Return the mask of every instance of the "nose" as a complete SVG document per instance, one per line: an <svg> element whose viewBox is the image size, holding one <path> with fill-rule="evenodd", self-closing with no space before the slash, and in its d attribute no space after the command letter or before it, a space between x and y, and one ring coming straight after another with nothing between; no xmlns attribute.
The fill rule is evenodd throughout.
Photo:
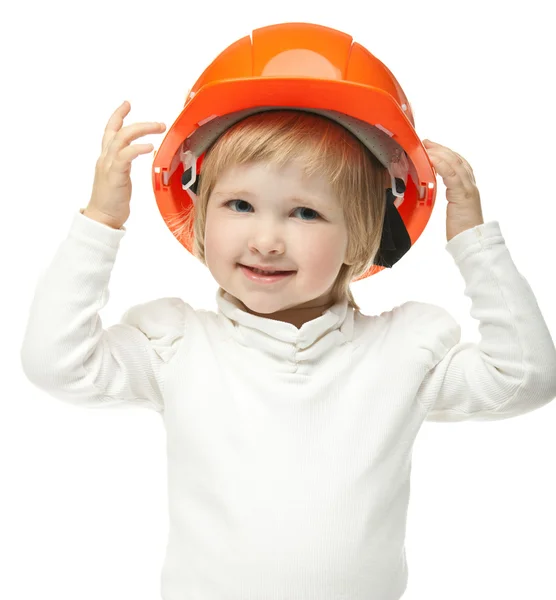
<svg viewBox="0 0 556 600"><path fill-rule="evenodd" d="M275 222L268 221L265 223L259 221L250 233L250 238L248 244L249 250L253 252L257 252L261 254L283 254L285 250L285 242L283 232L281 228L277 226Z"/></svg>

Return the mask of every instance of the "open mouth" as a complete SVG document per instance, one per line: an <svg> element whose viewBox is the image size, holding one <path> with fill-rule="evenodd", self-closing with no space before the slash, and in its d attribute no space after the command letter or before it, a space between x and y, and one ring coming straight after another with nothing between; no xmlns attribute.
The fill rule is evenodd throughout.
<svg viewBox="0 0 556 600"><path fill-rule="evenodd" d="M255 269L252 267L248 267L245 265L240 265L251 271L252 271L258 275L284 275L288 273L293 273L293 271L260 271L259 269Z"/></svg>
<svg viewBox="0 0 556 600"><path fill-rule="evenodd" d="M291 275L297 271L277 271L272 273L268 272L257 272L252 268L238 263L246 277L253 281L264 283L270 283L284 279Z"/></svg>
<svg viewBox="0 0 556 600"><path fill-rule="evenodd" d="M296 271L268 271L270 272L255 270L254 268L243 265L238 263L240 267L247 269L256 274L259 275L263 276L282 275L293 273Z"/></svg>

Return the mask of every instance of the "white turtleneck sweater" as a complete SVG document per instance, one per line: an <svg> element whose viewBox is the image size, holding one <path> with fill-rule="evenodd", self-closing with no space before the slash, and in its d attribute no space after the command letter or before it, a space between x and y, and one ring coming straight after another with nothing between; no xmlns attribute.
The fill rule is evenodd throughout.
<svg viewBox="0 0 556 600"><path fill-rule="evenodd" d="M129 308L119 323L104 329L98 311L106 305L111 273L125 228L114 230L78 213L36 290L20 355L27 379L55 398L88 408L145 407L160 413L167 433L170 532L161 583L163 600L398 600L406 588L408 573L404 546L413 443L423 421L503 420L537 409L556 397L556 349L531 289L513 263L496 220L460 233L445 245L465 280L473 318L480 320L480 343L460 342L460 327L444 308L412 300L379 315L367 316L341 302L301 327L246 313L221 287L217 293L218 312L196 310L179 298L162 298Z"/></svg>

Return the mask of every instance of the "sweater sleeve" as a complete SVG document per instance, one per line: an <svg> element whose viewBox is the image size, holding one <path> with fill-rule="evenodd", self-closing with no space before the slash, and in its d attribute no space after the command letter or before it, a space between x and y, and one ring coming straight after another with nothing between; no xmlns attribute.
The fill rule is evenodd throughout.
<svg viewBox="0 0 556 600"><path fill-rule="evenodd" d="M59 247L52 261L40 278L32 301L20 354L24 373L33 384L59 400L89 408L120 407L146 407L162 413L164 408L163 398L164 368L174 354L184 334L185 303L178 298L163 298L133 307L126 311L119 323L104 329L98 312L107 304L109 296L109 281L121 239L125 234L125 228L116 230L88 218L80 211L74 218L68 236Z"/></svg>
<svg viewBox="0 0 556 600"><path fill-rule="evenodd" d="M460 342L460 327L448 312L437 306L414 302L403 305L413 325L408 325L423 342L421 349L429 353L431 363L419 390L418 398L427 412L426 421L453 422L468 420L486 421L507 419L538 409L556 397L556 349L535 297L527 281L518 271L511 257L497 221L491 221L460 233L447 243L446 249L451 254L465 281L465 294L472 300L471 316L479 321L480 339L479 343Z"/></svg>

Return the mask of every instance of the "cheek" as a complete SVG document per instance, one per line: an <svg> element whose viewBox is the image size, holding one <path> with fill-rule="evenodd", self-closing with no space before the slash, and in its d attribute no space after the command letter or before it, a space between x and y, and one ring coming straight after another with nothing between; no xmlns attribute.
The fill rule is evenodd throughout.
<svg viewBox="0 0 556 600"><path fill-rule="evenodd" d="M204 242L205 246L205 257L208 262L213 262L220 257L224 257L233 252L233 233L229 227L225 227L222 220L207 217Z"/></svg>
<svg viewBox="0 0 556 600"><path fill-rule="evenodd" d="M301 262L314 273L324 274L330 271L337 272L343 262L346 244L345 236L340 232L333 232L330 230L325 230L314 236L303 236L298 255L302 257Z"/></svg>

